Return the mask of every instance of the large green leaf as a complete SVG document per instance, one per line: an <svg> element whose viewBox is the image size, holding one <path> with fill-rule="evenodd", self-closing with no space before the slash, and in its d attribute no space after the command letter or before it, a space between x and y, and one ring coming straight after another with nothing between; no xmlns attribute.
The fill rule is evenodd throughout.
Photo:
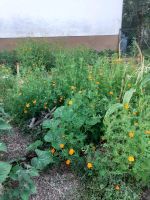
<svg viewBox="0 0 150 200"><path fill-rule="evenodd" d="M36 149L35 151L37 155L37 157L33 158L31 161L32 166L36 168L36 169L40 169L40 170L46 167L48 164L53 163L53 159L50 154L50 152L46 151L44 151Z"/></svg>
<svg viewBox="0 0 150 200"><path fill-rule="evenodd" d="M6 144L0 141L0 151L7 152L7 148Z"/></svg>
<svg viewBox="0 0 150 200"><path fill-rule="evenodd" d="M0 161L0 183L3 183L7 177L10 171L12 166L9 164L10 163Z"/></svg>
<svg viewBox="0 0 150 200"><path fill-rule="evenodd" d="M133 94L136 90L132 88L126 92L123 99L123 104L128 103L129 103L133 95Z"/></svg>
<svg viewBox="0 0 150 200"><path fill-rule="evenodd" d="M0 130L7 130L11 129L11 127L8 123L7 124L3 118L0 118Z"/></svg>
<svg viewBox="0 0 150 200"><path fill-rule="evenodd" d="M117 111L121 108L123 107L123 105L119 103L117 103L111 106L110 107L107 111L105 115L105 118L109 117L110 115Z"/></svg>
<svg viewBox="0 0 150 200"><path fill-rule="evenodd" d="M44 144L43 143L41 140L36 140L35 142L31 144L27 147L27 151L33 151Z"/></svg>
<svg viewBox="0 0 150 200"><path fill-rule="evenodd" d="M142 81L140 86L141 88L145 86L149 81L150 83L150 74L148 74L146 78Z"/></svg>

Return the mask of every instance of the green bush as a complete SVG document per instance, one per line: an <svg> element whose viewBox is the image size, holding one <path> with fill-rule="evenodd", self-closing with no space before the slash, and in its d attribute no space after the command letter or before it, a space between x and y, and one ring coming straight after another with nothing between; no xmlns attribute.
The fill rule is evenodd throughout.
<svg viewBox="0 0 150 200"><path fill-rule="evenodd" d="M55 66L55 59L54 50L45 42L40 42L29 40L30 41L26 41L23 45L22 43L16 50L17 56L18 62L19 60L21 72L29 73L30 71L35 69L38 68L43 68L43 66L46 70L50 70L50 69Z"/></svg>
<svg viewBox="0 0 150 200"><path fill-rule="evenodd" d="M25 48L21 51L20 64L25 67L25 72L16 77L12 89L7 90L7 95L4 101L7 109L18 123L28 124L33 117L37 119L43 116L55 107L53 118L44 122L41 137L28 147L30 151L35 151L37 157L33 158L31 162L32 166L39 170L56 163L64 162L80 175L82 174L92 181L93 187L89 191L92 199L139 199L139 191L136 195L136 188L140 191L138 187L149 185L149 170L150 166L149 141L150 128L149 121L149 115L150 111L148 106L150 102L149 86L150 81L148 68L145 69L141 68L137 69L132 63L124 63L123 59L117 59L116 55L99 55L95 52L87 49L76 49L70 50L55 49L55 56L55 65L48 71L45 67L51 65L44 63L44 56L41 61L35 52L41 52L42 46L40 50L33 47L35 51ZM94 179L95 176L99 182L97 187ZM134 180L138 185L132 189ZM37 63L37 67L33 67L33 63ZM46 46L45 54L49 50ZM47 62L47 56L45 60Z"/></svg>
<svg viewBox="0 0 150 200"><path fill-rule="evenodd" d="M7 94L7 91L12 89L13 87L13 86L15 79L12 73L12 72L11 68L8 68L8 67L4 65L0 65L0 102L2 102L4 98Z"/></svg>
<svg viewBox="0 0 150 200"><path fill-rule="evenodd" d="M16 71L16 67L15 67L18 60L17 58L16 51L15 50L11 51L5 51L7 50L0 52L0 65L4 65L11 68L14 74Z"/></svg>
<svg viewBox="0 0 150 200"><path fill-rule="evenodd" d="M27 76L20 78L16 78L16 80L12 90L8 91L7 96L5 99L5 106L6 110L10 112L16 122L24 122L28 119L30 119L33 117L37 117L41 114L42 110L43 112L52 107L54 103L50 101L51 97L51 90L50 88L51 82L49 78L47 73L44 71L36 69Z"/></svg>

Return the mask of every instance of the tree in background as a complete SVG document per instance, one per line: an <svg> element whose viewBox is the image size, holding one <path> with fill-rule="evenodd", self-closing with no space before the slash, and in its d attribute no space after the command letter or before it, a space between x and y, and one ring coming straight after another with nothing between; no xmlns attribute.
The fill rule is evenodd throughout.
<svg viewBox="0 0 150 200"><path fill-rule="evenodd" d="M144 45L148 45L146 46L149 47L150 37L150 0L124 0L123 14L122 29L124 32L129 38L130 39L135 37L137 40L140 46Z"/></svg>

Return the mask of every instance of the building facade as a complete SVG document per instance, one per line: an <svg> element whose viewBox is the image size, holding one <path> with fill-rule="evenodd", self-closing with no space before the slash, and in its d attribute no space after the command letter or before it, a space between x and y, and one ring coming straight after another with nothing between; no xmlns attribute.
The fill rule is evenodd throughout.
<svg viewBox="0 0 150 200"><path fill-rule="evenodd" d="M82 45L98 50L109 49L115 50L118 46L118 41L119 31L121 27L122 18L122 14L123 0L64 0L1 0L0 3L0 49L11 49L15 47L17 43L26 39L27 38L33 38L41 40L46 40L51 43L57 43L60 45L67 47L72 47Z"/></svg>

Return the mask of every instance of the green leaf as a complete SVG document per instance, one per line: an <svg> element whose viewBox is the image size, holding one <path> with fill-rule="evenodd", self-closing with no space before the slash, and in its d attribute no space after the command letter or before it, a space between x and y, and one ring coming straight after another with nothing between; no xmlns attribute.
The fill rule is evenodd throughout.
<svg viewBox="0 0 150 200"><path fill-rule="evenodd" d="M49 129L51 127L50 122L51 124L51 120L45 120L42 125L44 127L42 128Z"/></svg>
<svg viewBox="0 0 150 200"><path fill-rule="evenodd" d="M107 118L112 114L117 111L121 108L123 107L123 105L119 103L117 103L111 106L110 107L107 111L105 115L105 120Z"/></svg>
<svg viewBox="0 0 150 200"><path fill-rule="evenodd" d="M7 152L7 147L5 143L1 142L0 143L0 151L5 152Z"/></svg>
<svg viewBox="0 0 150 200"><path fill-rule="evenodd" d="M133 95L133 94L136 90L132 88L126 92L123 99L123 104L128 103L129 103Z"/></svg>
<svg viewBox="0 0 150 200"><path fill-rule="evenodd" d="M31 161L31 165L37 169L41 169L40 170L46 167L48 164L53 163L53 159L50 154L50 152L46 151L44 151L36 149L35 151L38 157L32 159Z"/></svg>
<svg viewBox="0 0 150 200"><path fill-rule="evenodd" d="M27 151L33 151L44 144L43 143L41 140L36 140L35 142L31 144L27 147Z"/></svg>
<svg viewBox="0 0 150 200"><path fill-rule="evenodd" d="M144 86L149 82L150 82L150 75L148 73L148 75L141 83L140 87L142 88Z"/></svg>
<svg viewBox="0 0 150 200"><path fill-rule="evenodd" d="M7 130L11 129L11 127L8 123L7 124L3 118L0 118L0 130Z"/></svg>
<svg viewBox="0 0 150 200"><path fill-rule="evenodd" d="M0 183L3 183L7 177L10 171L12 166L8 163L6 162L0 162Z"/></svg>

